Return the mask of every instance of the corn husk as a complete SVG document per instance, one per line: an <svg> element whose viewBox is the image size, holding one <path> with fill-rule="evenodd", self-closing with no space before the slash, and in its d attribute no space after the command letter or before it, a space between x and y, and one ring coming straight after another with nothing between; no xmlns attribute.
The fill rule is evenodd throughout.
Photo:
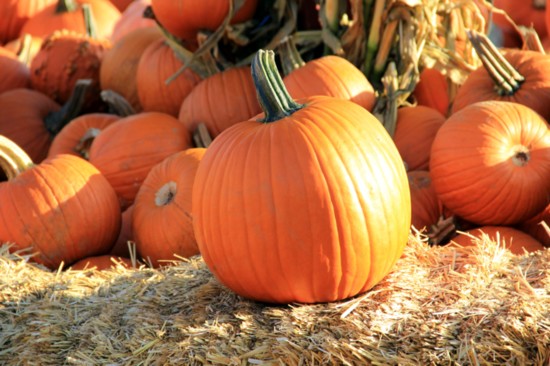
<svg viewBox="0 0 550 366"><path fill-rule="evenodd" d="M214 278L200 257L178 261L168 267L129 269L120 266L108 271L79 271L51 272L29 262L29 255L9 254L7 244L0 248L0 364L5 365L427 365L532 365L547 366L550 360L550 250L519 256L512 255L498 243L483 239L474 247L429 247L419 234L411 236L403 256L385 279L371 290L358 297L335 303L307 305L270 305L243 299L227 289Z"/></svg>

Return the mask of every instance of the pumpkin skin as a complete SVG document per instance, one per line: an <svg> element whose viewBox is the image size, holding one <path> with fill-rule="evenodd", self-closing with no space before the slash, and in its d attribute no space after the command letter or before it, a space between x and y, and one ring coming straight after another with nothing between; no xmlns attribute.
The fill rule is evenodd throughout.
<svg viewBox="0 0 550 366"><path fill-rule="evenodd" d="M121 16L115 25L110 38L113 44L114 44L123 38L123 37L137 29L146 28L157 28L156 22L153 19L145 18L143 14L146 8L151 4L151 0L135 0L130 3L127 8L123 11Z"/></svg>
<svg viewBox="0 0 550 366"><path fill-rule="evenodd" d="M387 132L373 115L355 103L335 98L318 96L307 100L304 107L285 117L274 119L271 112L267 112L266 120L274 122L265 123L255 118L232 126L216 137L208 148L197 170L192 199L194 228L200 252L209 268L220 281L236 293L247 298L273 303L301 302L306 303L334 301L352 296L370 289L389 273L406 245L410 226L410 195L406 174L399 154ZM265 83L261 85L260 99L267 94ZM276 70L273 57L268 70Z"/></svg>
<svg viewBox="0 0 550 366"><path fill-rule="evenodd" d="M166 114L157 112L142 112L119 120L106 128L93 140L90 148L89 161L98 168L111 184L117 193L123 210L133 203L140 186L153 166L175 153L191 147L191 136L185 128L176 118Z"/></svg>
<svg viewBox="0 0 550 366"><path fill-rule="evenodd" d="M99 271L111 269L116 268L119 264L126 268L133 268L131 260L127 258L110 255L101 255L99 256L93 256L82 259L76 262L70 266L71 270L78 271L94 268Z"/></svg>
<svg viewBox="0 0 550 366"><path fill-rule="evenodd" d="M113 47L106 51L102 59L100 69L99 76L100 86L102 90L112 90L123 96L131 105L137 113L142 110L138 95L136 78L139 61L145 50L151 43L163 37L158 28L148 27L150 28L141 28L131 32L114 44Z"/></svg>
<svg viewBox="0 0 550 366"><path fill-rule="evenodd" d="M521 3L517 2L517 0L493 0L493 5L498 8L506 12L515 23L527 27L533 27L541 39L547 36L545 7L537 7L536 4L537 0L528 0ZM515 44L521 46L521 38L511 23L506 19L504 15L495 12L492 19L497 26L502 30L505 38L514 36L519 39L519 44Z"/></svg>
<svg viewBox="0 0 550 366"><path fill-rule="evenodd" d="M52 140L48 153L48 158L60 154L69 154L81 157L88 160L88 152L91 141L95 136L108 126L120 119L117 115L102 113L89 113L77 117L67 124ZM83 139L90 139L88 143L82 144Z"/></svg>
<svg viewBox="0 0 550 366"><path fill-rule="evenodd" d="M62 30L55 32L44 40L41 48L32 61L30 67L32 88L49 96L57 102L63 104L68 100L78 79L88 79L92 80L89 97L88 106L98 100L99 86L99 71L104 53L112 46L107 39L95 39L83 34Z"/></svg>
<svg viewBox="0 0 550 366"><path fill-rule="evenodd" d="M529 253L544 249L544 246L533 237L519 230L505 226L485 226L470 230L464 233L460 233L450 241L461 246L473 246L477 245L477 240L482 240L483 236L488 236L490 240L497 241L497 237L500 239L499 243L505 246L508 250L514 254L519 255L525 254L525 251Z"/></svg>
<svg viewBox="0 0 550 366"><path fill-rule="evenodd" d="M246 120L260 113L261 109L256 97L256 93L250 71L250 67L233 67L209 76L198 83L184 100L179 111L178 118L187 128L191 132L195 130L199 123L204 123L212 137L215 137L233 124Z"/></svg>
<svg viewBox="0 0 550 366"><path fill-rule="evenodd" d="M120 210L115 192L99 171L85 160L71 155L60 155L54 158L48 159L24 171L6 182L0 183L0 241L16 243L10 250L15 251L25 249L38 253L31 259L54 270L63 263L72 263L83 258L108 252L113 243L120 228Z"/></svg>
<svg viewBox="0 0 550 366"><path fill-rule="evenodd" d="M133 209L134 205L132 204L122 212L122 222L120 231L117 239L114 245L108 254L114 256L121 257L130 258L130 251L128 245L128 241L134 241L133 228L132 230Z"/></svg>
<svg viewBox="0 0 550 366"><path fill-rule="evenodd" d="M151 5L156 18L161 25L169 32L176 37L186 40L195 40L198 32L201 30L215 31L223 22L229 12L229 1L205 0L200 1L180 0L167 1L163 0L152 0ZM258 0L246 0L231 20L231 24L239 23L248 20L253 16L257 6Z"/></svg>
<svg viewBox="0 0 550 366"><path fill-rule="evenodd" d="M430 68L425 68L420 73L418 82L413 92L413 95L419 105L430 107L435 109L445 116L447 117L450 105L449 86L445 76L438 70Z"/></svg>
<svg viewBox="0 0 550 366"><path fill-rule="evenodd" d="M26 21L35 14L47 6L56 2L56 0L4 0L0 2L0 13L3 19L0 23L0 44L4 44L15 39L19 36L21 29Z"/></svg>
<svg viewBox="0 0 550 366"><path fill-rule="evenodd" d="M198 75L188 68L168 85L165 81L177 72L184 65L176 56L168 44L162 39L158 39L150 44L143 53L139 61L136 76L136 84L139 101L144 111L153 111L167 113L177 118L178 113L183 101L201 79Z"/></svg>
<svg viewBox="0 0 550 366"><path fill-rule="evenodd" d="M550 235L542 224L544 222L550 228L550 202L544 210L533 217L519 224L518 228L523 231L537 239L540 243L546 247L550 247Z"/></svg>
<svg viewBox="0 0 550 366"><path fill-rule="evenodd" d="M473 104L450 116L437 133L432 146L430 164L430 170L434 187L444 205L457 215L479 225L510 225L526 220L542 210L548 204L550 197L550 133L546 121L531 109L517 103L498 101L488 101Z"/></svg>
<svg viewBox="0 0 550 366"><path fill-rule="evenodd" d="M375 103L375 96L374 89L364 74L355 66L349 61L342 57L329 55L306 62L304 66L298 68L283 78L284 83L290 94L295 100L317 95L322 95L345 99L356 103L371 112Z"/></svg>
<svg viewBox="0 0 550 366"><path fill-rule="evenodd" d="M550 108L547 107L550 103L550 75L547 71L550 67L550 56L536 51L509 49L504 52L504 56L510 63L525 79L517 91L511 95L500 95L493 80L487 71L483 66L470 73L463 85L459 88L453 102L451 113L455 113L465 107L476 102L492 100L514 102L528 106L543 116L546 120L550 120Z"/></svg>
<svg viewBox="0 0 550 366"><path fill-rule="evenodd" d="M3 70L0 74L0 94L6 91L21 88L25 88L30 87L30 71L27 65L21 62L15 54L3 47L0 47L0 70Z"/></svg>
<svg viewBox="0 0 550 366"><path fill-rule="evenodd" d="M191 148L168 157L160 163L153 167L141 186L134 202L134 209L132 222L137 251L140 256L155 267L159 267L177 259L174 255L186 258L199 254L193 230L191 210L192 189L196 172L200 162L206 150L205 148Z"/></svg>
<svg viewBox="0 0 550 366"><path fill-rule="evenodd" d="M411 209L412 211L411 226L420 231L427 231L438 222L438 220L443 213L443 208L432 183L429 171L423 170L415 170L407 172L407 174L411 195Z"/></svg>
<svg viewBox="0 0 550 366"><path fill-rule="evenodd" d="M34 162L39 163L46 157L50 146L52 137L48 131L45 123L45 119L48 114L59 111L62 107L49 97L37 91L29 89L15 89L0 94L0 134L10 139L22 148Z"/></svg>
<svg viewBox="0 0 550 366"><path fill-rule="evenodd" d="M111 3L107 0L59 0L54 3L44 8L26 21L21 30L20 34L28 34L44 38L49 36L56 31L64 29L82 34L86 34L86 28L84 18L82 12L82 4L90 4L96 26L98 38L108 39L111 35L115 25L121 15L120 11ZM55 11L59 4L64 2L74 3L75 11Z"/></svg>
<svg viewBox="0 0 550 366"><path fill-rule="evenodd" d="M406 106L398 109L396 127L393 138L394 142L408 169L409 170L429 170L429 165L431 146L437 132L445 121L445 117L435 109L423 106Z"/></svg>

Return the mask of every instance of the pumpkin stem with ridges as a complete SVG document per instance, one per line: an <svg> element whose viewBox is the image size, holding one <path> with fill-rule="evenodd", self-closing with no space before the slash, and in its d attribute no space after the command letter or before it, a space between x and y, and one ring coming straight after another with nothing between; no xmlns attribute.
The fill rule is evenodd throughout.
<svg viewBox="0 0 550 366"><path fill-rule="evenodd" d="M86 33L90 38L97 39L97 29L92 10L90 4L86 3L82 5L82 12L83 14Z"/></svg>
<svg viewBox="0 0 550 366"><path fill-rule="evenodd" d="M203 123L199 123L197 127L193 132L193 140L195 147L201 147L205 148L209 147L212 142L212 138L205 124Z"/></svg>
<svg viewBox="0 0 550 366"><path fill-rule="evenodd" d="M78 7L78 3L74 0L59 0L56 6L55 12L56 14L68 12L72 12L76 11Z"/></svg>
<svg viewBox="0 0 550 366"><path fill-rule="evenodd" d="M251 65L251 71L257 95L258 101L265 114L265 118L261 121L266 123L276 121L289 116L304 106L296 103L289 94L283 82L275 62L274 51L261 49L257 51Z"/></svg>
<svg viewBox="0 0 550 366"><path fill-rule="evenodd" d="M302 58L297 48L293 36L289 36L284 38L277 47L277 51L279 55L283 71L283 75L288 75L294 71L304 66L305 62Z"/></svg>
<svg viewBox="0 0 550 366"><path fill-rule="evenodd" d="M136 112L129 102L120 94L112 90L104 90L99 93L101 98L109 107L110 112L122 117L125 117L136 114Z"/></svg>
<svg viewBox="0 0 550 366"><path fill-rule="evenodd" d="M0 135L0 167L4 172L8 180L15 178L19 174L32 167L34 164L26 152L14 142L2 135Z"/></svg>
<svg viewBox="0 0 550 366"><path fill-rule="evenodd" d="M94 140L101 132L101 130L97 128L89 128L84 134L77 144L74 148L74 151L80 155L80 156L86 160L89 160L89 153L91 145Z"/></svg>
<svg viewBox="0 0 550 366"><path fill-rule="evenodd" d="M511 96L518 90L525 79L506 59L502 53L498 49L490 40L486 35L473 31L468 31L467 34L469 39L486 69L496 84L497 92L502 96Z"/></svg>
<svg viewBox="0 0 550 366"><path fill-rule="evenodd" d="M92 83L92 79L79 79L76 83L69 99L62 107L59 111L49 113L44 119L45 126L48 132L54 137L66 124L79 115L85 102L87 93Z"/></svg>

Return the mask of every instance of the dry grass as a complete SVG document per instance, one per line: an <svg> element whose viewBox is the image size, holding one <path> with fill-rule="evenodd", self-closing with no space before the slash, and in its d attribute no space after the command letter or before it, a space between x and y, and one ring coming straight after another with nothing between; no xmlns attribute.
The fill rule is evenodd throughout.
<svg viewBox="0 0 550 366"><path fill-rule="evenodd" d="M9 254L6 245L0 248L0 365L381 365L550 365L550 250L523 256L514 256L493 242L482 242L477 248L443 247L429 248L417 237L412 237L404 255L385 280L366 294L344 302L313 305L270 306L242 299L226 289L212 276L199 257L162 269L127 269L119 267L111 271L49 272L28 263L27 258Z"/></svg>

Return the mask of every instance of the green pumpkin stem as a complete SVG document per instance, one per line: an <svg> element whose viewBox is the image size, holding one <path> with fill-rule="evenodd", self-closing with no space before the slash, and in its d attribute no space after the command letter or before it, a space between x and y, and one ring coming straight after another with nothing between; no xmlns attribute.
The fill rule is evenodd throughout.
<svg viewBox="0 0 550 366"><path fill-rule="evenodd" d="M83 4L82 5L82 10L83 14L86 33L90 38L96 39L98 38L97 33L97 27L94 18L91 6L87 3Z"/></svg>
<svg viewBox="0 0 550 366"><path fill-rule="evenodd" d="M467 35L484 66L494 81L496 85L499 95L504 96L511 96L518 90L525 79L506 59L502 53L498 49L490 40L487 36L481 33L473 31L468 31Z"/></svg>
<svg viewBox="0 0 550 366"><path fill-rule="evenodd" d="M21 173L30 168L35 165L34 164L26 152L22 149L14 142L4 136L0 135L0 167L4 172L9 181Z"/></svg>
<svg viewBox="0 0 550 366"><path fill-rule="evenodd" d="M56 14L68 12L73 12L77 10L78 8L78 3L74 0L59 0L56 6L55 12Z"/></svg>
<svg viewBox="0 0 550 366"><path fill-rule="evenodd" d="M293 37L288 35L277 47L277 51L279 54L284 75L288 75L292 72L304 66L305 63L300 54L297 48Z"/></svg>
<svg viewBox="0 0 550 366"><path fill-rule="evenodd" d="M49 133L54 136L68 123L79 115L85 102L88 91L92 83L92 79L79 79L75 84L73 91L69 99L62 107L59 111L49 113L44 119L45 126Z"/></svg>
<svg viewBox="0 0 550 366"><path fill-rule="evenodd" d="M266 123L276 121L289 116L304 106L296 103L289 94L283 82L275 62L274 51L259 49L252 62L251 67L252 76L255 86L258 100L261 107L265 114L265 118L262 121Z"/></svg>

